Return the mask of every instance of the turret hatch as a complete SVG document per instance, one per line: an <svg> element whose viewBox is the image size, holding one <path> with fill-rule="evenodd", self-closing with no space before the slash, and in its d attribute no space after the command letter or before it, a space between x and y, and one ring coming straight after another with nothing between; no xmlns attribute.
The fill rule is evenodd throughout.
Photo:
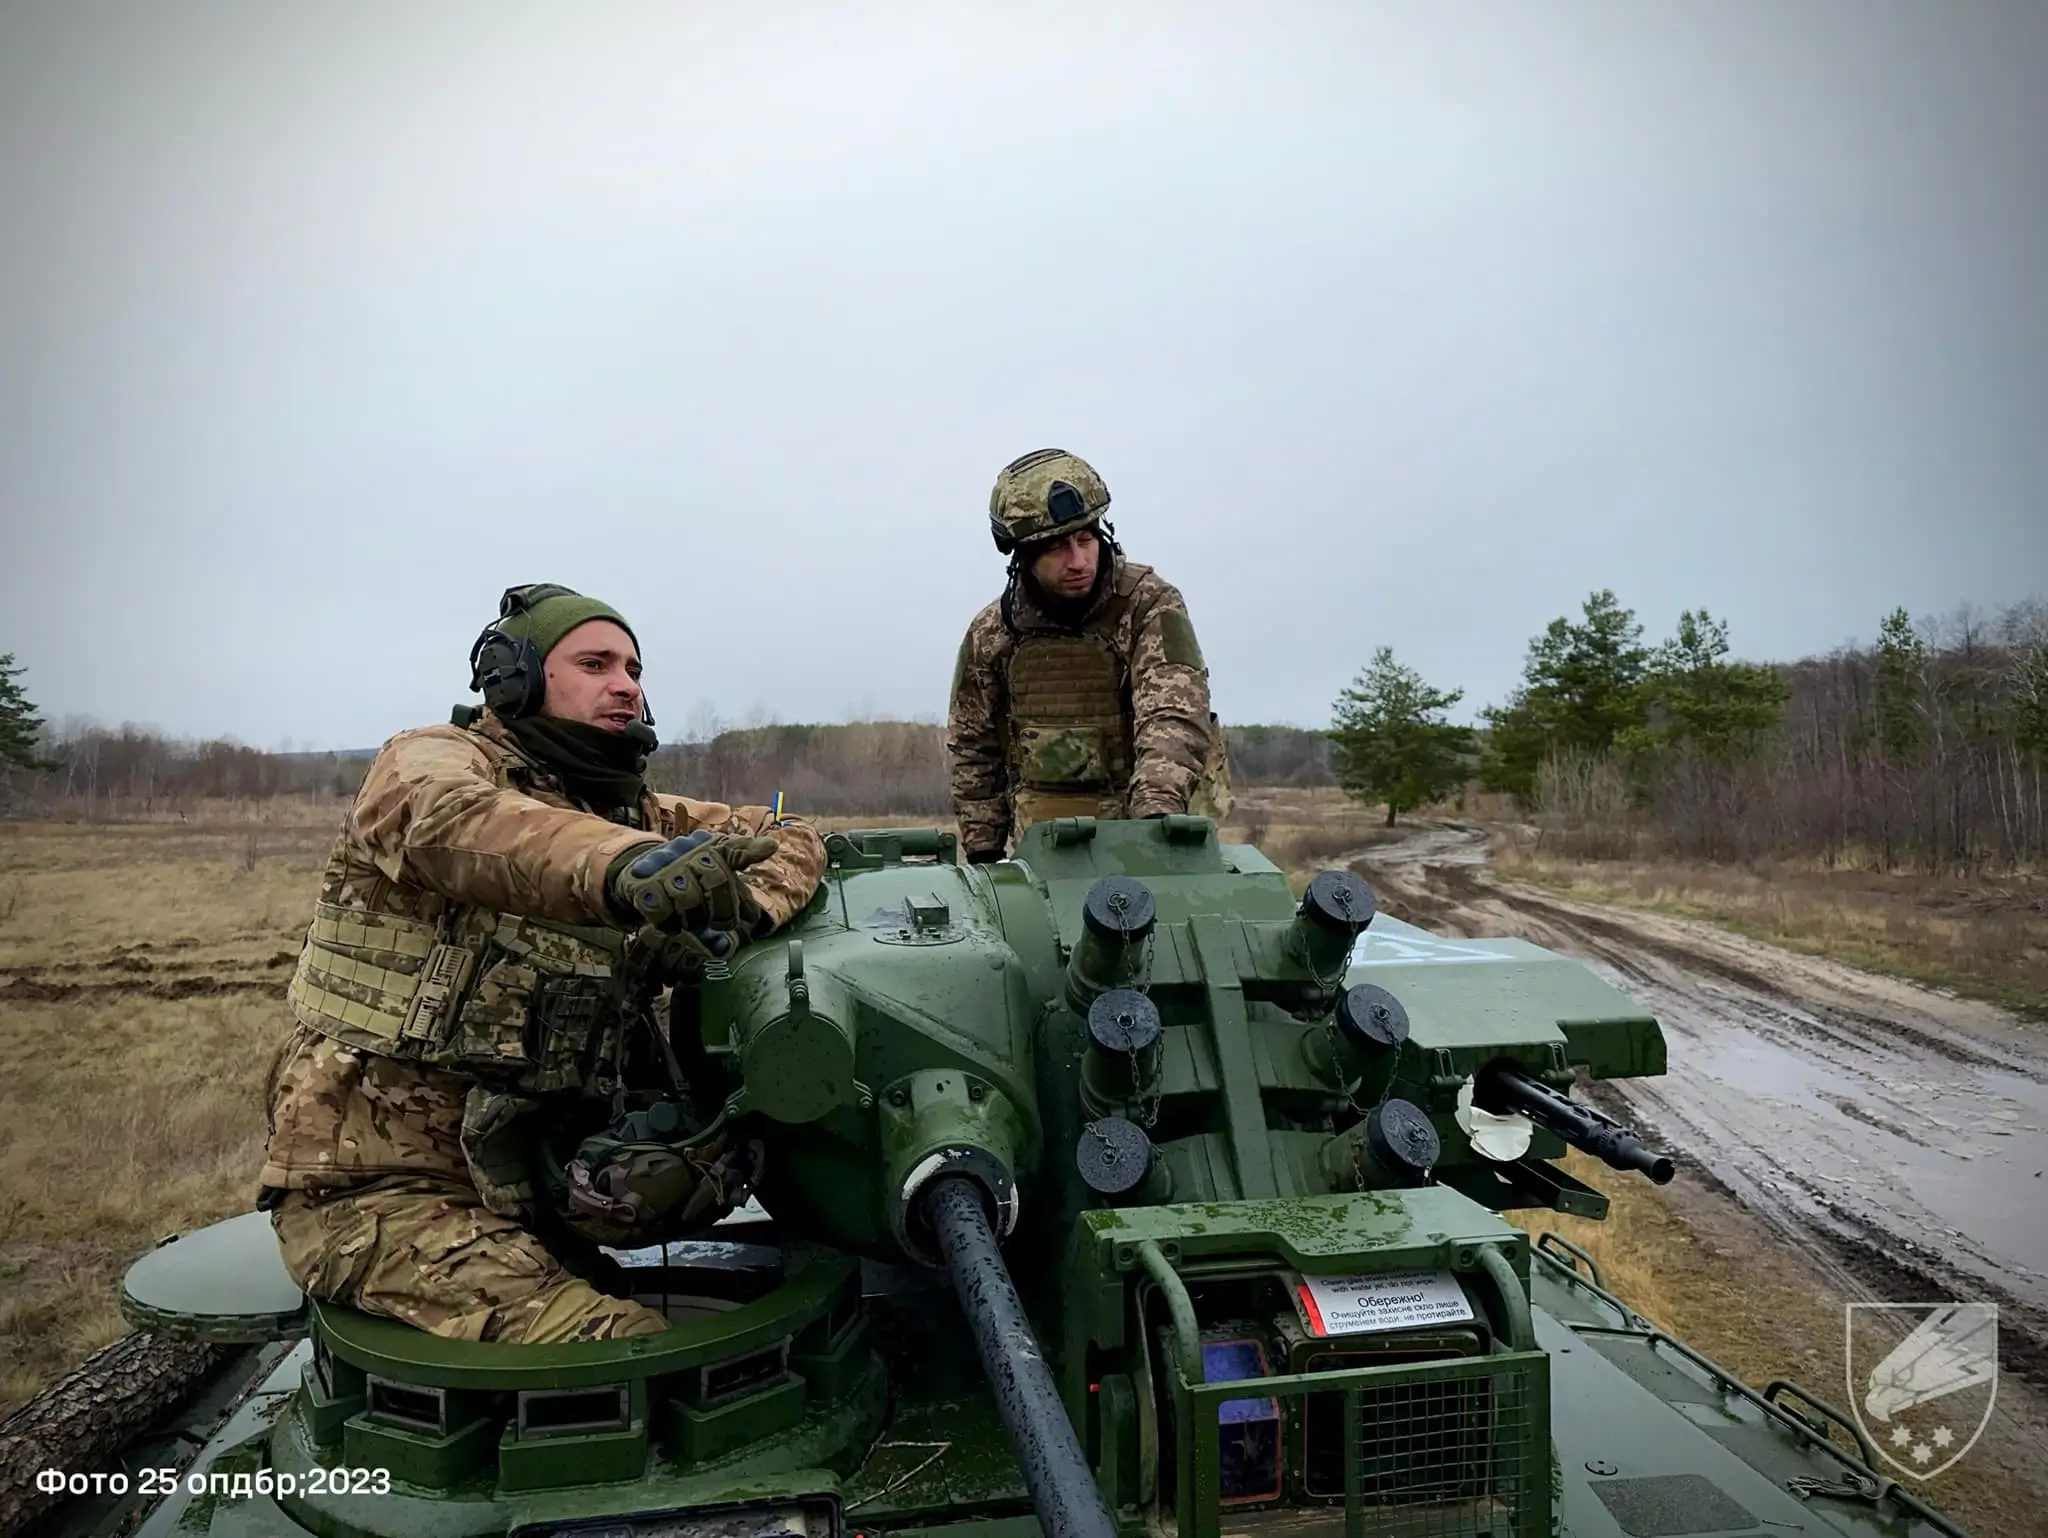
<svg viewBox="0 0 2048 1538"><path fill-rule="evenodd" d="M124 1277L121 1303L124 1316L140 1330L224 1344L249 1344L289 1339L306 1334L308 1326L305 1297L284 1268L268 1214L252 1211L167 1240L132 1264Z"/></svg>

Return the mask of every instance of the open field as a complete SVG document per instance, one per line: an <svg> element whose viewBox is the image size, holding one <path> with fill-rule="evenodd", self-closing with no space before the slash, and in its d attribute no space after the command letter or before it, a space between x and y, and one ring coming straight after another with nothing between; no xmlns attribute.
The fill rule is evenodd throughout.
<svg viewBox="0 0 2048 1538"><path fill-rule="evenodd" d="M2048 875L2026 872L1962 876L1824 868L1814 862L1773 861L1734 866L1693 862L1572 859L1547 852L1525 829L1496 837L1492 861L1502 873L1584 899L1702 919L1774 944L1988 1000L2048 1023Z"/></svg>
<svg viewBox="0 0 2048 1538"><path fill-rule="evenodd" d="M264 1070L286 1027L281 995L341 805L330 800L145 823L10 824L0 828L0 1415L125 1329L114 1298L121 1270L159 1237L249 1207L262 1139ZM1575 1159L1573 1169L1614 1197L1613 1217L1600 1226L1534 1213L1528 1226L1556 1226L1597 1255L1611 1284L1639 1309L1755 1382L1791 1375L1826 1398L1842 1395L1841 1306L1853 1291L1691 1167L1663 1190ZM1226 836L1255 841L1300 883L1312 870L1407 840L1410 831L1326 792L1248 790ZM1824 904L1888 917L1838 920L1904 945L1925 943L1914 917L1969 919L1857 876L1831 885L1817 878L1786 910L1795 924ZM1932 1487L1973 1521L1980 1538L2029 1532L2025 1488L1990 1480L1975 1457ZM1553 879L1614 880L1614 898L1654 907L1668 888L1702 904L1718 878L1730 908L1753 873L1550 867ZM828 826L929 824L929 816L880 813L829 820ZM1430 913L1405 910L1400 886L1367 869L1390 910L1430 923ZM1537 867L1510 850L1516 878Z"/></svg>
<svg viewBox="0 0 2048 1538"><path fill-rule="evenodd" d="M282 996L329 838L318 826L160 825L14 825L0 835L0 1289L0 1411L10 1407L123 1330L114 1292L122 1268L159 1237L250 1206L263 1133L262 1085L269 1054L284 1032Z"/></svg>

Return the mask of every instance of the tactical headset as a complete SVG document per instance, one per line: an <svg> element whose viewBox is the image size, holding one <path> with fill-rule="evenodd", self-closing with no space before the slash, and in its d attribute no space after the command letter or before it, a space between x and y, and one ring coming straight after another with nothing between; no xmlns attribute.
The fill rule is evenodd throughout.
<svg viewBox="0 0 2048 1538"><path fill-rule="evenodd" d="M480 631L470 653L472 676L469 687L482 693L484 704L503 721L519 719L540 713L545 689L544 659L529 637L507 635L498 622L530 610L549 597L579 595L559 584L531 584L506 589L501 598L498 619ZM626 731L629 737L652 747L654 721L644 688L642 692L642 721Z"/></svg>

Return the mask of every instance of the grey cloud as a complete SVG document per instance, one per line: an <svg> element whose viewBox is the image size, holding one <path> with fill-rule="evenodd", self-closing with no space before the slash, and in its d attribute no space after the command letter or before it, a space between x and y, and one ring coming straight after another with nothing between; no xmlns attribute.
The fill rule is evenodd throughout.
<svg viewBox="0 0 2048 1538"><path fill-rule="evenodd" d="M1381 641L1478 705L1506 693L1532 631L1609 584L1659 632L1687 605L1726 614L1745 653L1786 657L1871 632L1883 611L2011 601L2048 587L2048 299L2046 8L1841 2L1785 5L894 7L852 20L844 7L49 5L0 15L0 611L45 709L322 746L370 743L461 698L467 643L507 583L557 579L604 595L635 618L665 730L703 701L730 715L936 714L961 629L1002 577L982 519L994 470L1023 449L1058 442L1093 458L1111 483L1120 534L1188 594L1226 718L1322 722L1334 694Z"/></svg>

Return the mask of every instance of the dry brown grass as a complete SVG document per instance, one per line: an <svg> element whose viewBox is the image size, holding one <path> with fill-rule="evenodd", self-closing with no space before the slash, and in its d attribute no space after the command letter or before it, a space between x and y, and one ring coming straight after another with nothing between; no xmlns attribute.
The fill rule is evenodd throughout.
<svg viewBox="0 0 2048 1538"><path fill-rule="evenodd" d="M125 795L55 798L9 809L7 825L32 827L131 825L220 829L226 827L333 828L349 804L349 798L311 791L267 796L227 797L164 795L147 798Z"/></svg>
<svg viewBox="0 0 2048 1538"><path fill-rule="evenodd" d="M2026 872L1961 878L1822 867L1816 863L1784 860L1737 866L1674 861L1592 860L1562 857L1544 849L1524 831L1495 839L1494 860L1500 872L1581 898L1702 919L1780 946L1983 998L2039 1019L2048 1019L2048 876Z"/></svg>
<svg viewBox="0 0 2048 1538"><path fill-rule="evenodd" d="M1752 1264L1756 1256L1730 1253L1699 1220L1704 1204L1715 1199L1684 1174L1666 1191L1637 1176L1618 1174L1591 1156L1571 1150L1562 1164L1569 1174L1609 1196L1609 1217L1598 1222L1543 1210L1508 1212L1506 1218L1534 1235L1550 1228L1587 1251L1600 1266L1605 1285L1648 1319L1758 1385L1776 1376L1795 1376L1826 1398L1837 1398L1841 1380L1841 1309L1837 1299L1817 1296L1806 1277L1796 1287Z"/></svg>
<svg viewBox="0 0 2048 1538"><path fill-rule="evenodd" d="M1817 1397L1847 1409L1844 1306L1852 1296L1722 1196L1683 1171L1669 1188L1613 1171L1592 1157L1572 1150L1563 1162L1566 1171L1609 1196L1608 1218L1596 1222L1542 1210L1510 1212L1502 1215L1532 1235L1551 1228L1589 1252L1599 1266L1605 1286L1654 1324L1760 1389L1774 1379L1789 1378ZM2048 1472L2024 1422L2013 1419L2006 1395L1981 1445L1941 1477L1911 1483L1915 1493L1963 1523L1978 1538L2035 1538L2041 1498L2048 1497Z"/></svg>
<svg viewBox="0 0 2048 1538"><path fill-rule="evenodd" d="M1237 792L1235 808L1222 827L1224 841L1252 843L1285 871L1297 891L1315 871L1337 864L1371 846L1404 838L1412 829L1409 820L1387 828L1383 808L1364 806L1333 789L1253 788ZM1447 803L1419 815L1455 815L1458 807Z"/></svg>
<svg viewBox="0 0 2048 1538"><path fill-rule="evenodd" d="M287 1028L281 997L337 814L324 822L245 816L113 824L11 824L0 829L0 1414L126 1329L118 1311L118 1281L128 1263L164 1235L247 1209L253 1200L264 1122L260 1088L272 1052Z"/></svg>

